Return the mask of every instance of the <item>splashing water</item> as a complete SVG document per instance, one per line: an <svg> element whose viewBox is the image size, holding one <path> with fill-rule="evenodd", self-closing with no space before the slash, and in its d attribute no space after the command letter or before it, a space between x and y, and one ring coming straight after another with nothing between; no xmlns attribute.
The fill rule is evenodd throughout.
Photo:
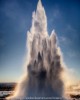
<svg viewBox="0 0 80 100"><path fill-rule="evenodd" d="M16 92L13 97L9 97L12 98L18 98L35 97L63 97L64 89L64 85L61 77L64 67L64 66L60 49L57 44L57 39L54 29L52 32L50 36L49 35L47 29L47 20L44 8L43 7L40 0L39 1L37 7L37 8L36 12L33 12L32 26L29 32L27 32L27 47L28 51L27 58L28 59L27 64L27 71L25 77L22 79L20 85L19 83L16 89Z"/></svg>

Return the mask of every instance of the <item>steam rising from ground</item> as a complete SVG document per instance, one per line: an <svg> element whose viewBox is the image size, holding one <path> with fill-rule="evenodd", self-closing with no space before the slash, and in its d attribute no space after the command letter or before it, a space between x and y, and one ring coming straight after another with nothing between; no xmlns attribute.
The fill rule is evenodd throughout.
<svg viewBox="0 0 80 100"><path fill-rule="evenodd" d="M30 30L27 34L27 46L28 52L27 56L28 60L27 61L27 65L26 74L24 78L22 79L20 85L19 83L16 90L16 94L12 97L10 98L25 98L30 96L35 97L63 97L64 89L64 85L62 79L62 73L64 69L64 66L60 49L57 44L57 39L54 29L52 32L50 36L49 35L47 29L47 20L44 8L43 7L40 0L39 1L37 7L37 8L36 12L33 12L32 26Z"/></svg>

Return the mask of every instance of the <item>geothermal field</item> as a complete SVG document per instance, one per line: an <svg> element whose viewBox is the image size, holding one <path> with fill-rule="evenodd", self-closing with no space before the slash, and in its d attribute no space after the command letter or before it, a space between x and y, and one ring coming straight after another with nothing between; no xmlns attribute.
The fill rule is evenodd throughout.
<svg viewBox="0 0 80 100"><path fill-rule="evenodd" d="M16 86L16 83L10 83L0 84L0 95L1 99L7 98L5 99L9 100L8 99L12 100L21 99L19 100L24 100L31 97L34 99L32 100L34 100L36 96L36 99L39 100L37 99L41 100L41 98L46 99L56 100L56 98L62 100L71 99L72 97L72 100L79 99L80 97L80 85L71 85L66 88L67 82L68 81L65 76L67 76L68 75L66 71L68 69L65 64L63 60L63 58L62 54L61 49L58 44L58 38L56 33L55 30L52 31L50 35L49 35L47 27L47 18L44 7L43 6L40 0L38 2L36 11L33 12L32 17L32 25L30 29L27 33L27 48L26 63L25 72L22 79L17 84Z"/></svg>

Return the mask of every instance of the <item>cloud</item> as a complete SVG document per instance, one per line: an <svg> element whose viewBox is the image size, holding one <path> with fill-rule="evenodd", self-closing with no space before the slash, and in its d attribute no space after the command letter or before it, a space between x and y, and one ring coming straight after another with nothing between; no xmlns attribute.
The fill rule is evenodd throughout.
<svg viewBox="0 0 80 100"><path fill-rule="evenodd" d="M53 19L56 19L61 17L61 13L59 9L57 8L53 10L53 14L52 15Z"/></svg>
<svg viewBox="0 0 80 100"><path fill-rule="evenodd" d="M65 36L60 36L58 37L59 39L60 44L67 45L68 45L72 44L72 40L69 40L71 39Z"/></svg>
<svg viewBox="0 0 80 100"><path fill-rule="evenodd" d="M55 6L51 11L51 13L52 11L51 16L49 20L49 24L50 23L56 20L60 20L58 19L62 20L62 14L58 6Z"/></svg>
<svg viewBox="0 0 80 100"><path fill-rule="evenodd" d="M67 38L62 36L60 37L60 41L65 42L67 41Z"/></svg>
<svg viewBox="0 0 80 100"><path fill-rule="evenodd" d="M66 28L66 31L76 32L76 31L69 23Z"/></svg>
<svg viewBox="0 0 80 100"><path fill-rule="evenodd" d="M78 34L77 36L77 30L72 26L73 25L67 24L64 29L64 32L67 36L67 34L71 36L69 37L68 35L69 38L73 39L77 39Z"/></svg>
<svg viewBox="0 0 80 100"><path fill-rule="evenodd" d="M75 51L71 49L71 51L70 49L68 53L67 51L67 55L71 58L80 58L80 52L79 51Z"/></svg>
<svg viewBox="0 0 80 100"><path fill-rule="evenodd" d="M77 53L72 51L67 53L69 57L72 57L70 58L75 57L78 56L75 54Z"/></svg>

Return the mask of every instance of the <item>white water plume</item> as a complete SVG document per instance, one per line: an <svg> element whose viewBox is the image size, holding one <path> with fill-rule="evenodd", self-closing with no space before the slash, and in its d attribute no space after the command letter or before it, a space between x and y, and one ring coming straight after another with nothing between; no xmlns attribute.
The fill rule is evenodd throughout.
<svg viewBox="0 0 80 100"><path fill-rule="evenodd" d="M61 76L64 69L64 66L61 52L59 46L57 44L57 39L55 31L53 30L50 36L49 35L47 29L47 18L45 12L45 11L40 0L38 2L38 3L36 12L33 12L32 18L32 26L30 30L30 31L27 32L27 47L28 51L27 56L27 65L26 74L24 78L22 79L20 85L19 83L15 91L16 92L12 97L8 97L13 99L17 98L20 98L25 99L27 97L59 97L63 97L64 93L64 86L63 81Z"/></svg>

